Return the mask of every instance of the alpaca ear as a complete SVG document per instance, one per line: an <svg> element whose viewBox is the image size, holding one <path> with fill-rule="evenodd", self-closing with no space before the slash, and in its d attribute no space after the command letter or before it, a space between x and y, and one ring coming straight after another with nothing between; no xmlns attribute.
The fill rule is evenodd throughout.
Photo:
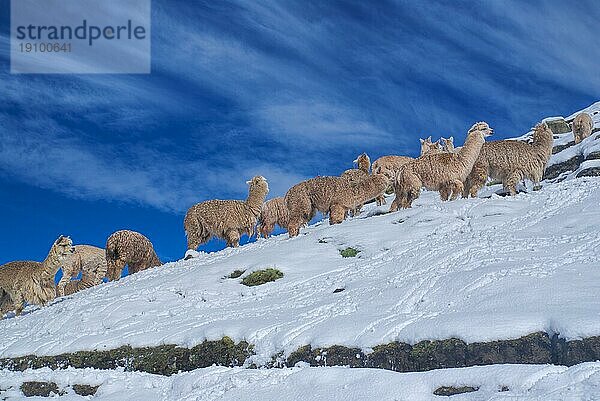
<svg viewBox="0 0 600 401"><path fill-rule="evenodd" d="M420 138L419 139L421 144L425 143L426 141Z"/></svg>
<svg viewBox="0 0 600 401"><path fill-rule="evenodd" d="M448 141L453 142L454 140L453 136L450 136L448 139Z"/></svg>
<svg viewBox="0 0 600 401"><path fill-rule="evenodd" d="M247 183L246 184L250 185L252 181L250 180L249 180L245 182Z"/></svg>
<svg viewBox="0 0 600 401"><path fill-rule="evenodd" d="M427 142L431 143L432 141L432 136L429 136L426 140Z"/></svg>

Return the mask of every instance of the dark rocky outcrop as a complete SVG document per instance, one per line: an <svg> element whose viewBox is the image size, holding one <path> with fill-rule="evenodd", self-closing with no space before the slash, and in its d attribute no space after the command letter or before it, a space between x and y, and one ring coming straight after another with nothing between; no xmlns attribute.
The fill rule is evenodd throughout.
<svg viewBox="0 0 600 401"><path fill-rule="evenodd" d="M571 132L571 128L568 123L564 118L555 118L553 119L549 119L545 120L548 126L552 131L555 135Z"/></svg>
<svg viewBox="0 0 600 401"><path fill-rule="evenodd" d="M600 337L592 337L580 340L566 341L556 334L550 335L541 331L516 339L472 343L468 344L461 340L453 338L445 340L423 341L413 345L400 342L394 342L373 347L369 353L357 348L336 345L328 347L314 348L309 345L298 348L285 359L281 351L266 367L291 367L302 361L312 366L344 366L366 368L377 368L401 372L425 371L435 369L497 364L553 364L571 366L577 363L600 360ZM188 371L213 365L228 366L244 366L249 357L253 355L253 346L244 341L237 343L226 337L218 341L206 341L192 348L186 348L168 345L154 347L134 348L127 346L105 351L83 351L52 356L29 356L0 359L0 368L23 371L28 368L49 367L53 369L62 369L66 367L108 369L123 368L127 371L139 371L164 375L171 375L180 371Z"/></svg>
<svg viewBox="0 0 600 401"><path fill-rule="evenodd" d="M552 165L546 168L543 178L545 180L551 180L556 178L563 173L577 170L582 162L584 161L584 157L582 155L578 155L566 161Z"/></svg>
<svg viewBox="0 0 600 401"><path fill-rule="evenodd" d="M461 387L443 386L436 389L433 393L434 395L443 396L451 396L466 393L478 391L478 387L465 386Z"/></svg>
<svg viewBox="0 0 600 401"><path fill-rule="evenodd" d="M23 382L20 388L23 394L27 397L39 396L40 397L50 397L51 394L56 394L61 395L65 393L58 389L57 383L51 382L27 381L29 382Z"/></svg>
<svg viewBox="0 0 600 401"><path fill-rule="evenodd" d="M72 384L73 391L77 394L83 396L95 395L99 387L99 384L98 386L94 386L85 384L74 384L73 386Z"/></svg>

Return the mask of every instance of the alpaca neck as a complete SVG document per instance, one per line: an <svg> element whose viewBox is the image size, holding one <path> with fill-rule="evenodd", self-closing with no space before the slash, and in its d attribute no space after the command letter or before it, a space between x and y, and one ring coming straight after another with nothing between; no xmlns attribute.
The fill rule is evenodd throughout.
<svg viewBox="0 0 600 401"><path fill-rule="evenodd" d="M61 265L60 259L54 247L52 247L46 258L42 263L41 270L40 268L40 273L43 279L53 279Z"/></svg>
<svg viewBox="0 0 600 401"><path fill-rule="evenodd" d="M545 153L551 154L553 145L554 144L553 137L551 133L544 132L536 136L532 144L535 149L543 151Z"/></svg>
<svg viewBox="0 0 600 401"><path fill-rule="evenodd" d="M260 215L261 209L265 199L266 195L267 194L265 190L258 188L250 188L249 194L245 202L254 215L256 216Z"/></svg>
<svg viewBox="0 0 600 401"><path fill-rule="evenodd" d="M464 144L457 153L460 159L464 161L466 166L470 169L473 165L478 157L485 140L481 132L479 131L474 131L469 133Z"/></svg>

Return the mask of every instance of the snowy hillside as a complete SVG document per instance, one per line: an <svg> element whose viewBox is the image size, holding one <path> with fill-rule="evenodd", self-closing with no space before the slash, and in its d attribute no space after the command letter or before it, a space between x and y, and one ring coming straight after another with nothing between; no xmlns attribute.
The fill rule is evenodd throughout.
<svg viewBox="0 0 600 401"><path fill-rule="evenodd" d="M421 340L457 337L467 342L514 338L538 331L557 333L566 339L600 335L600 269L600 243L599 178L582 178L545 185L542 190L507 198L472 199L441 203L437 193L425 192L410 210L377 216L388 208L367 206L361 216L332 227L323 222L302 231L301 237L290 239L282 235L245 246L166 265L56 301L52 306L0 322L0 357L31 354L52 355L70 351L115 348L122 345L142 346L169 344L189 346L227 336L254 344L255 363L262 365L281 350L288 354L302 345L324 346L341 345L365 348L393 341L415 343ZM280 280L257 287L246 287L227 276L235 270L251 271L274 266L286 275ZM339 251L349 246L360 251L356 258L342 258Z"/></svg>
<svg viewBox="0 0 600 401"><path fill-rule="evenodd" d="M511 197L498 197L499 185L487 186L479 198L440 202L438 193L424 192L411 209L385 215L392 199L384 206L367 205L359 216L334 227L322 222L302 230L300 236L291 240L284 234L244 246L157 267L59 300L46 308L28 308L26 315L0 320L0 357L51 355L84 350L110 350L125 345L136 347L172 344L188 347L227 336L237 342L244 340L253 346L253 356L244 363L266 366L278 355L284 358L303 346L326 347L335 345L355 347L367 354L376 346L397 341L412 344L425 340L457 338L468 343L518 338L539 331L568 340L600 336L600 208L600 177L579 177L581 172L599 167L600 133L596 132L580 144L566 147L573 134L558 134L550 166L560 166L575 159L580 162L573 167L569 163L538 190ZM264 395L255 399L275 399L277 393L266 383L286 383L292 390L329 375L351 386L358 384L365 394L376 394L377 382L423 380L426 384L409 399L425 399L442 377L451 384L473 385L464 380L475 372L481 377L505 377L510 386L551 399L564 399L555 386L561 383L584 393L589 385L599 386L598 363L569 369L534 366L460 369L414 376L388 376L389 372L330 370L325 375L319 368L267 371L213 368L166 378L120 372L68 371L59 380L56 372L27 372L67 383L71 374L100 383L123 381L149 390L139 399L166 399L175 382L182 386L177 398L185 399L185 392L198 388L220 394L243 387ZM273 267L285 273L282 279L255 287L245 287L240 281L253 271ZM23 374L0 372L2 382L25 380ZM483 380L475 382L496 393L500 382ZM349 247L360 252L354 257L342 257L340 252ZM235 270L246 271L239 279L227 277ZM322 399L328 399L328 383L323 383ZM596 127L600 126L600 114L593 115ZM103 391L123 390L114 384ZM588 111L600 111L598 102ZM543 395L554 391L552 398Z"/></svg>
<svg viewBox="0 0 600 401"><path fill-rule="evenodd" d="M254 370L238 368L214 367L179 374L169 377L133 372L103 371L90 369L80 370L53 371L45 369L35 371L17 372L0 371L0 388L9 388L4 393L0 390L0 394L8 400L23 399L19 387L25 381L49 381L56 384L59 390L67 394L58 398L62 401L79 401L83 398L75 394L70 386L74 384L86 384L100 386L93 399L99 401L161 401L168 400L203 401L216 400L255 401L294 401L306 399L328 401L367 400L390 401L425 401L444 398L434 397L433 392L442 386L471 387L475 392L452 396L452 400L509 400L532 401L598 400L597 390L600 385L600 363L586 363L569 368L556 366L522 365L507 365L438 370L424 373L399 373L374 369L352 369L340 367L272 369Z"/></svg>

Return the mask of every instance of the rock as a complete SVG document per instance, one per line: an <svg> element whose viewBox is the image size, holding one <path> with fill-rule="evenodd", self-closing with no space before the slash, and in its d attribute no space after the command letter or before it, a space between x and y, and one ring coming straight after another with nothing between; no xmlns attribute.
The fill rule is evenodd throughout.
<svg viewBox="0 0 600 401"><path fill-rule="evenodd" d="M569 172L577 170L577 169L584 160L583 155L578 155L564 162L558 163L550 166L546 168L543 178L544 180L553 179L557 178L560 175L565 172Z"/></svg>
<svg viewBox="0 0 600 401"><path fill-rule="evenodd" d="M60 391L56 383L52 382L45 382L31 381L29 382L23 382L20 387L23 394L27 397L39 396L42 397L48 397L52 394L62 395L65 392Z"/></svg>
<svg viewBox="0 0 600 401"><path fill-rule="evenodd" d="M531 334L527 336L512 340L505 340L480 343L472 343L467 345L467 366L497 364L544 364L551 363L552 359L552 346L550 338L548 334L540 332Z"/></svg>
<svg viewBox="0 0 600 401"><path fill-rule="evenodd" d="M590 167L592 168L588 168L581 171L576 175L577 178L591 176L600 176L600 167Z"/></svg>
<svg viewBox="0 0 600 401"><path fill-rule="evenodd" d="M462 386L464 387L443 386L436 389L432 394L439 396L451 396L466 393L478 391L479 387Z"/></svg>
<svg viewBox="0 0 600 401"><path fill-rule="evenodd" d="M571 128L564 118L560 117L555 117L557 118L546 119L544 120L555 135L558 134L562 134L566 133L571 132Z"/></svg>
<svg viewBox="0 0 600 401"><path fill-rule="evenodd" d="M75 393L79 395L84 396L95 395L97 391L100 386L99 385L95 386L84 384L73 384L72 387Z"/></svg>
<svg viewBox="0 0 600 401"><path fill-rule="evenodd" d="M466 355L467 347L466 343L458 339L449 339L438 341L422 341L413 346L411 352L411 357L414 371L425 371L435 369L453 367L462 367L466 366Z"/></svg>

